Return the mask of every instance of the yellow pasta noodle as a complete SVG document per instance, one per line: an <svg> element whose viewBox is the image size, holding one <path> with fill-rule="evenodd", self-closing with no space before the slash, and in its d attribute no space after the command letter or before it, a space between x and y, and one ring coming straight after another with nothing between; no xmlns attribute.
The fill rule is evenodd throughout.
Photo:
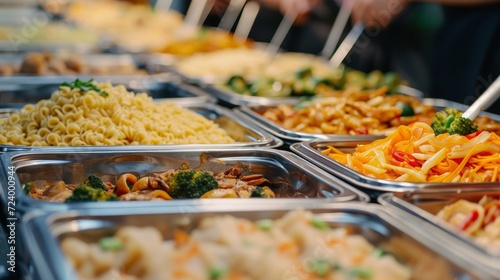
<svg viewBox="0 0 500 280"><path fill-rule="evenodd" d="M26 105L18 112L4 119L0 119L0 144L8 145L47 146L125 145L166 144L220 144L231 143L235 142L227 133L215 123L196 113L172 103L166 102L158 104L154 103L151 97L144 93L135 94L127 91L124 86L114 86L109 83L93 83L101 91L107 92L108 97L91 89L85 92L78 88L71 89L67 86L61 86L59 90L53 93L50 99L40 101L34 105Z"/></svg>

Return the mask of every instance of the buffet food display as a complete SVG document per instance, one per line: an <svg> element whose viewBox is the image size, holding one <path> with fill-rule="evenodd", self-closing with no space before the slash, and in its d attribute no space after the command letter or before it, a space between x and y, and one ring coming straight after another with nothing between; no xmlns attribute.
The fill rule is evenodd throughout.
<svg viewBox="0 0 500 280"><path fill-rule="evenodd" d="M279 46L236 37L232 32L208 26L192 26L193 19L178 12L125 1L77 1L38 4L36 10L51 18L31 35L24 34L26 26L0 26L0 197L6 217L19 223L21 235L15 249L23 274L32 279L276 279L488 279L500 276L500 116L484 112L472 121L461 116L467 106L450 101L427 98L396 73L376 70L367 73L341 65L335 69L319 55L269 50ZM210 11L200 9L200 20Z"/></svg>

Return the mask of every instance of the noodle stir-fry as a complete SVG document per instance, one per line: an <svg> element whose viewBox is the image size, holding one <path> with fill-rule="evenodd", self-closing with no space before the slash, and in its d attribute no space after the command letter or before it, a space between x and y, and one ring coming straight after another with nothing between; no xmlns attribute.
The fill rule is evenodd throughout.
<svg viewBox="0 0 500 280"><path fill-rule="evenodd" d="M339 162L360 173L374 178L401 181L438 183L451 182L500 182L500 138L496 133L485 131L479 131L471 135L463 136L456 134L451 135L447 133L436 136L428 124L421 122L416 122L408 126L399 126L396 131L385 138L377 140L369 144L358 146L353 154L347 154L331 146L321 153Z"/></svg>
<svg viewBox="0 0 500 280"><path fill-rule="evenodd" d="M320 134L337 134L360 135L364 134L375 135L387 135L395 131L398 126L410 124L417 121L430 122L436 114L435 106L423 104L421 100L412 96L393 94L387 95L389 87L383 87L373 90L361 90L353 88L347 90L318 92L317 95L323 98L303 102L294 106L286 104L282 104L262 110L255 111L266 119L273 122L283 128L288 130L305 133ZM473 123L480 129L500 134L500 124L488 116L480 116Z"/></svg>

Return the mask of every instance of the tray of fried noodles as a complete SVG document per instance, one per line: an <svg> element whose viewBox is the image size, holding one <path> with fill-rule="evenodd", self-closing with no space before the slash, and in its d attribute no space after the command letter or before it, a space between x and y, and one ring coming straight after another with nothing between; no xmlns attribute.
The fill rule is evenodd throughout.
<svg viewBox="0 0 500 280"><path fill-rule="evenodd" d="M500 182L500 138L495 132L479 131L464 136L457 134L446 133L437 135L429 124L422 122L416 122L409 125L400 125L396 131L384 138L370 142L350 141L344 141L318 140L294 144L291 149L304 156L326 170L359 187L377 191L392 191L396 192L447 185L463 186L480 185Z"/></svg>
<svg viewBox="0 0 500 280"><path fill-rule="evenodd" d="M393 132L401 125L408 125L416 121L431 122L437 111L447 107L465 109L466 106L454 102L429 98L422 98L400 94L389 94L389 87L382 87L372 90L365 90L349 89L336 92L321 98L306 99L289 103L276 101L271 104L264 104L241 107L235 110L242 112L250 117L261 127L287 143L292 143L315 139L341 139L352 138L360 140L374 140L385 136ZM482 130L500 132L500 117L492 114L484 114L476 119L475 124Z"/></svg>

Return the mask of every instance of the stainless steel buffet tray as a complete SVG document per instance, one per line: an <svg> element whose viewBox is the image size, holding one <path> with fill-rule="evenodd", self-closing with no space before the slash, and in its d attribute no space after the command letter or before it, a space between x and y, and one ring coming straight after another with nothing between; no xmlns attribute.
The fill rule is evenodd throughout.
<svg viewBox="0 0 500 280"><path fill-rule="evenodd" d="M471 183L427 183L399 182L388 180L384 180L371 177L362 174L322 154L321 152L331 146L347 153L352 153L357 145L361 144L365 144L369 143L356 140L335 141L329 140L315 140L292 144L291 150L302 156L314 164L322 168L332 174L363 190L375 192L376 196L382 192L402 192L412 190L432 188L444 188L452 186L457 187L473 187L484 188L498 186L498 183L489 183L485 182Z"/></svg>
<svg viewBox="0 0 500 280"><path fill-rule="evenodd" d="M215 122L231 136L237 142L229 144L209 144L208 146L215 148L232 148L236 149L243 148L274 148L282 145L282 141L273 136L260 128L255 126L249 125L248 117L242 115L238 115L227 109L217 105L209 103L200 104L198 103L180 104L185 108L189 109ZM81 150L88 151L93 151L115 149L118 151L125 149L134 149L138 147L145 149L161 150L170 149L179 149L179 147L190 147L195 148L201 146L198 144L187 144L183 145L173 144L167 144L163 145L141 145L134 148L131 146L97 146L75 147L40 147L22 146L0 145L0 151L25 150L56 150L65 153L70 153Z"/></svg>
<svg viewBox="0 0 500 280"><path fill-rule="evenodd" d="M22 192L22 185L36 180L59 181L77 184L81 183L90 175L104 176L111 182L116 182L119 175L127 172L142 176L154 172L162 172L172 169L177 169L184 163L193 169L201 165L202 169L214 172L221 172L232 166L240 165L251 173L262 174L271 182L271 187L279 198L320 198L338 202L355 200L368 202L367 195L325 172L290 152L269 149L265 150L241 149L237 150L225 149L214 149L207 146L200 146L196 148L178 148L174 150L156 151L149 151L132 147L125 149L111 149L98 151L75 151L68 153L36 151L8 152L0 155L0 159L3 166L2 182L3 186L0 192L3 201L7 201L7 167L14 167L16 171L15 185L17 192L17 210L24 212L31 210L57 210L102 208L105 213L116 207L126 207L131 208L153 206L169 206L186 203L187 200L132 202L123 201L115 202L61 203L43 201L31 198ZM219 203L224 204L238 203L233 206L236 210L243 199L226 199Z"/></svg>
<svg viewBox="0 0 500 280"><path fill-rule="evenodd" d="M477 244L468 236L460 232L452 226L435 215L446 206L462 199L472 202L478 202L484 196L500 198L500 184L496 184L496 187L486 188L462 188L430 189L412 191L397 193L386 193L380 196L378 200L381 204L410 221L415 218L414 222L422 226L429 227L429 230L436 231L436 230L444 232L447 237L454 242L465 248L470 252L476 252L488 260L490 265L500 271L498 264L500 261L500 251L494 251L487 247L483 247Z"/></svg>
<svg viewBox="0 0 500 280"><path fill-rule="evenodd" d="M327 222L332 227L349 227L354 233L362 235L371 243L387 251L412 268L413 279L492 279L496 276L493 270L483 263L474 253L468 252L459 244L452 245L438 232L425 231L417 225L411 225L381 206L373 204L349 203L319 203L311 204L309 199L296 204L289 204L289 200L282 200L275 203L240 203L238 210L230 209L223 205L210 203L191 206L163 208L154 207L137 209L132 213L124 215L122 209L116 208L106 214L97 209L90 209L57 214L44 214L33 212L27 215L22 222L22 235L35 268L35 279L73 279L77 277L75 272L65 257L60 247L61 240L66 237L76 237L88 242L96 242L101 238L112 234L121 226L152 226L159 230L165 239L171 239L174 230L180 226L188 230L198 225L201 219L215 215L226 214L255 221L261 219L275 219L283 216L286 212L299 208L311 211L315 214L317 219Z"/></svg>
<svg viewBox="0 0 500 280"><path fill-rule="evenodd" d="M290 130L267 119L260 114L268 109L273 108L280 104L285 104L294 105L298 103L298 99L292 100L288 99L278 100L270 100L259 105L243 106L234 110L241 112L255 120L255 124L266 130L284 141L288 145L299 142L317 139L327 139L343 141L344 140L372 141L381 138L385 137L385 135L351 135L329 134L318 134L298 132ZM422 99L422 104L433 106L438 110L442 110L447 107L456 108L464 112L468 107L465 105L446 100L429 98ZM500 122L500 116L488 113L483 113L482 115L488 116L497 121ZM245 98L249 96L242 96Z"/></svg>

